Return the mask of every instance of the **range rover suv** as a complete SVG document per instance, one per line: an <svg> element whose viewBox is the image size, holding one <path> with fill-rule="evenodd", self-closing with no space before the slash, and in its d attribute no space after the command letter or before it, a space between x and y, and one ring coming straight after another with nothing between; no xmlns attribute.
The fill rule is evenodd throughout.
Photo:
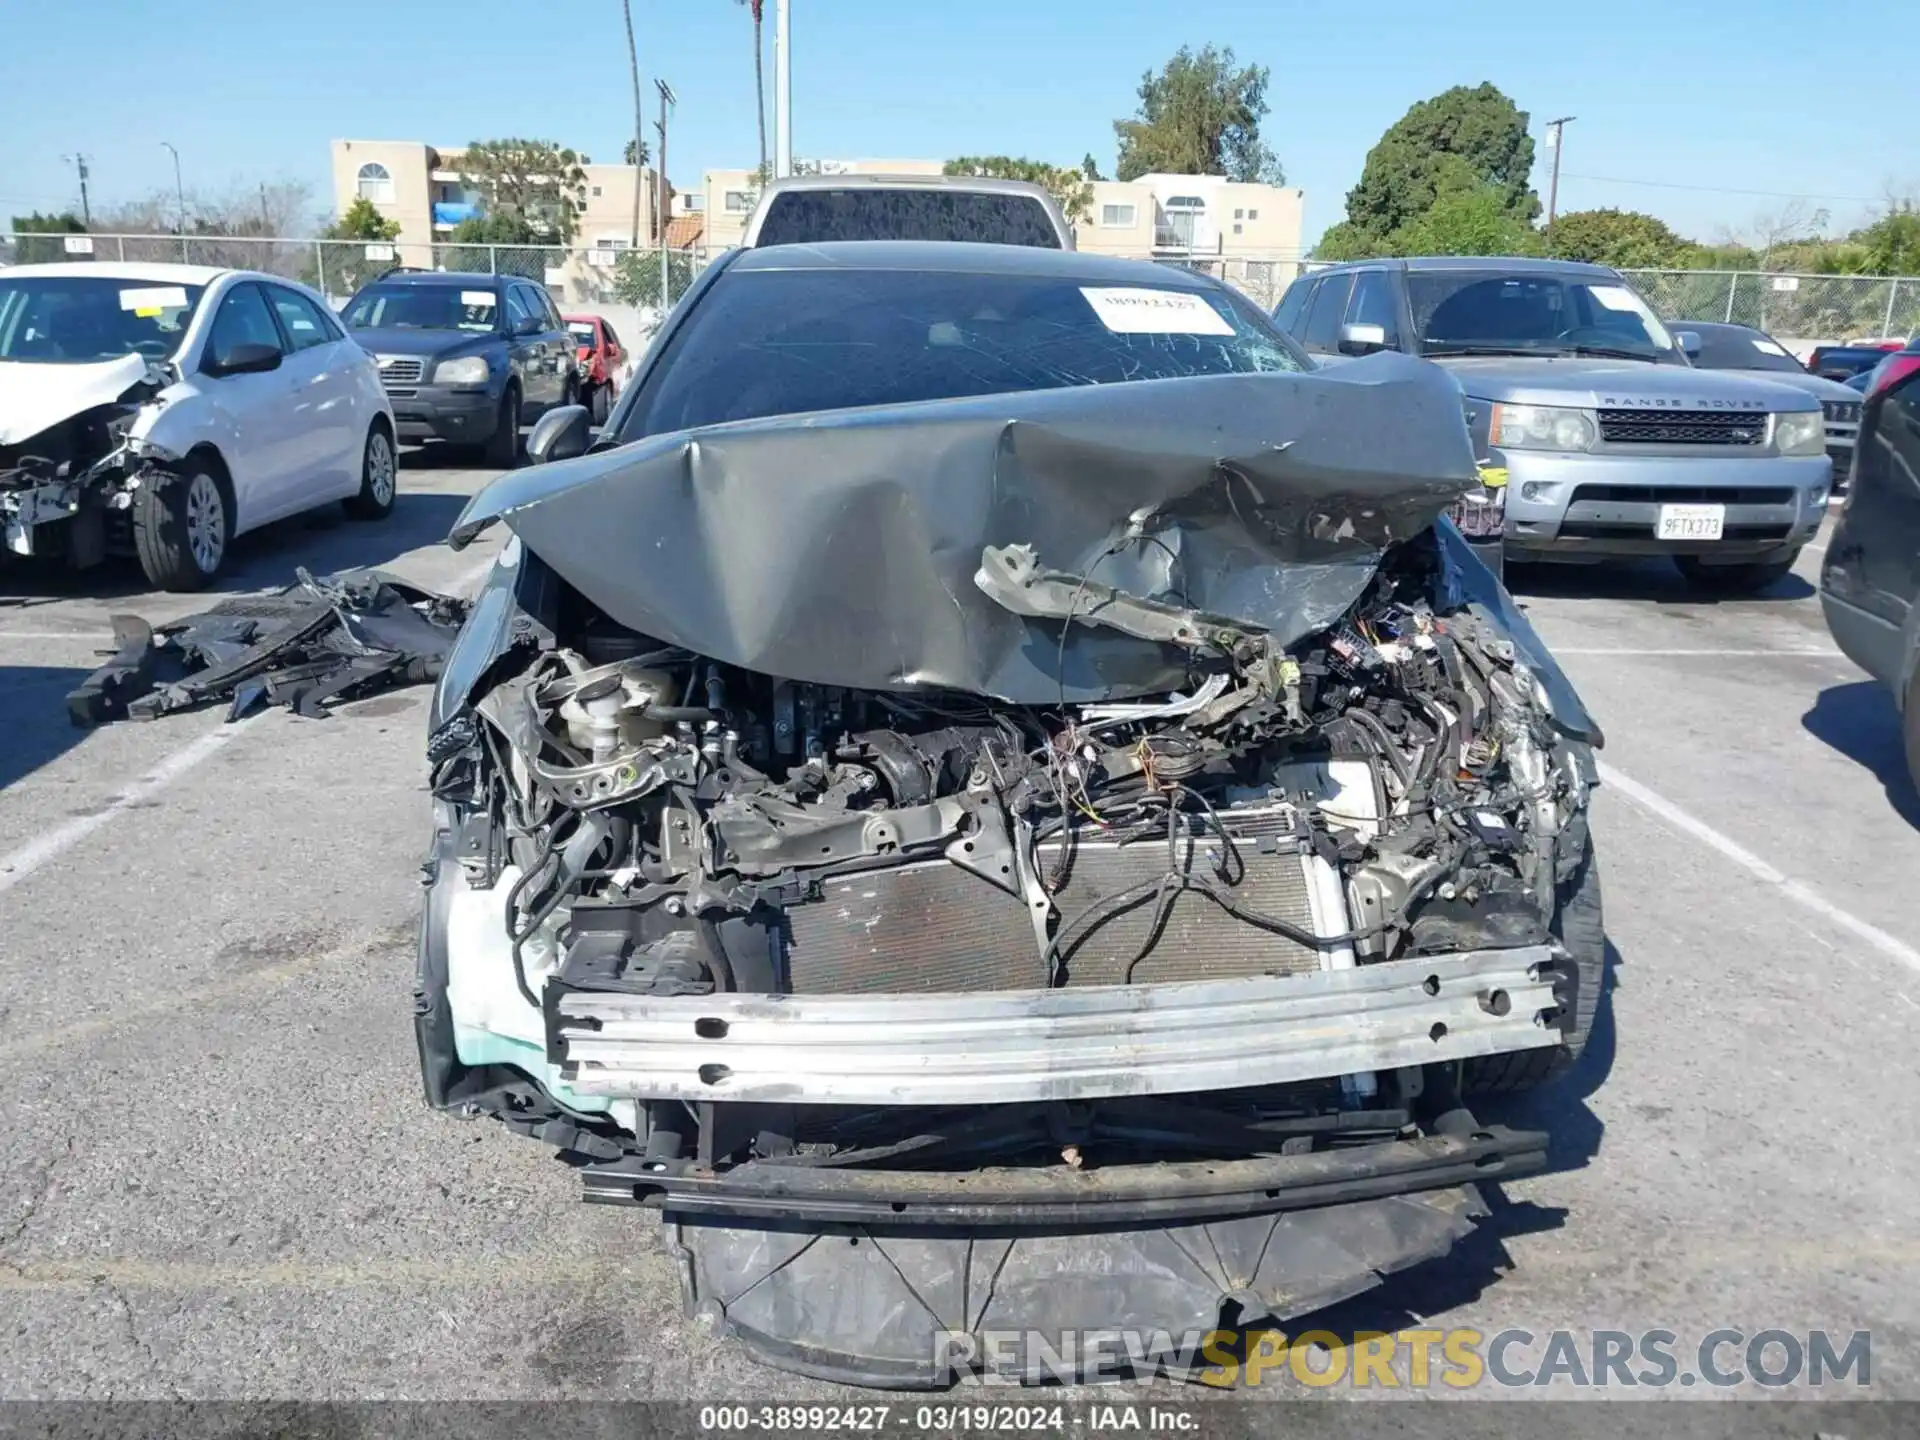
<svg viewBox="0 0 1920 1440"><path fill-rule="evenodd" d="M1604 266L1517 258L1444 257L1375 260L1334 267L1297 278L1276 309L1275 320L1323 364L1382 350L1398 350L1435 360L1454 374L1468 400L1472 432L1490 497L1502 502L1505 559L1586 562L1653 555L1670 556L1687 579L1703 589L1732 593L1758 592L1786 575L1821 523L1832 480L1820 402L1804 390L1746 373L1695 369L1687 360L1699 337L1670 331L1618 272Z"/></svg>

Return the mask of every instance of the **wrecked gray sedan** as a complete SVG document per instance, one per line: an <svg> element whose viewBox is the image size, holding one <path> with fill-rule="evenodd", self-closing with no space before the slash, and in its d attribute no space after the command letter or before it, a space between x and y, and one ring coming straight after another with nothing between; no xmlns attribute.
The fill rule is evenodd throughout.
<svg viewBox="0 0 1920 1440"><path fill-rule="evenodd" d="M1303 1314L1450 1247L1484 1211L1476 1186L1540 1168L1548 1136L1479 1124L1464 1097L1545 1082L1581 1052L1603 977L1600 895L1586 819L1598 730L1530 627L1445 516L1477 476L1456 384L1426 362L1386 355L1318 374L1251 304L1205 276L1076 254L961 245L851 244L733 252L702 275L591 453L579 413L549 416L531 446L543 464L498 479L460 517L456 544L501 521L513 533L445 668L429 741L436 818L415 1010L426 1091L435 1107L494 1117L559 1149L593 1202L659 1208L689 1307L775 1366L874 1386L939 1387L986 1365L1041 1379L1009 1334L1040 1339L1052 1364L1089 1332L1157 1334L1129 1363L1178 1369L1198 1333Z"/></svg>

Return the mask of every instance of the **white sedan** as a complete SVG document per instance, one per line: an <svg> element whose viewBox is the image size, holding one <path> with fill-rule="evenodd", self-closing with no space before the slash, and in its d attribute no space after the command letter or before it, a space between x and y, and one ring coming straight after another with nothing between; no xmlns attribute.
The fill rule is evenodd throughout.
<svg viewBox="0 0 1920 1440"><path fill-rule="evenodd" d="M303 286L266 274L181 265L82 263L19 266L0 270L0 513L7 550L21 555L52 554L86 567L114 553L134 554L151 584L171 590L200 589L220 571L233 536L289 515L339 501L357 518L382 519L394 506L397 478L394 420L372 357L348 337L322 296Z"/></svg>

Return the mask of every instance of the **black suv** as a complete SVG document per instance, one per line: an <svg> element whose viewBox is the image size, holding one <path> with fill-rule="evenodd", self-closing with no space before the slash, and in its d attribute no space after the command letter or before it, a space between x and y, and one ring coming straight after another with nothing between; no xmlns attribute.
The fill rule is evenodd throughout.
<svg viewBox="0 0 1920 1440"><path fill-rule="evenodd" d="M1885 356L1865 401L1846 504L1824 557L1820 598L1835 643L1853 660L1889 688L1902 715L1906 761L1915 786L1920 789L1920 344Z"/></svg>
<svg viewBox="0 0 1920 1440"><path fill-rule="evenodd" d="M506 468L516 462L521 423L554 408L575 403L578 382L574 342L550 297L538 284L520 277L479 273L391 272L361 288L341 314L352 337L376 357L402 440L440 439L483 448L486 463Z"/></svg>

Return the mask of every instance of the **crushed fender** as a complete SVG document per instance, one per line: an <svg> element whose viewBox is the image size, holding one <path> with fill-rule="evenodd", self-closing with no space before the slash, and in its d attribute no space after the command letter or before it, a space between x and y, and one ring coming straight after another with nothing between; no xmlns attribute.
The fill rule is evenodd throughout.
<svg viewBox="0 0 1920 1440"><path fill-rule="evenodd" d="M66 698L71 721L82 728L122 718L143 720L220 701L230 702L227 720L233 721L264 707L283 705L304 717L323 718L331 701L361 699L381 689L436 680L467 611L467 602L421 588L380 570L350 570L316 578L301 568L297 583L272 594L227 599L206 612L155 627L135 615L113 616L114 655Z"/></svg>

